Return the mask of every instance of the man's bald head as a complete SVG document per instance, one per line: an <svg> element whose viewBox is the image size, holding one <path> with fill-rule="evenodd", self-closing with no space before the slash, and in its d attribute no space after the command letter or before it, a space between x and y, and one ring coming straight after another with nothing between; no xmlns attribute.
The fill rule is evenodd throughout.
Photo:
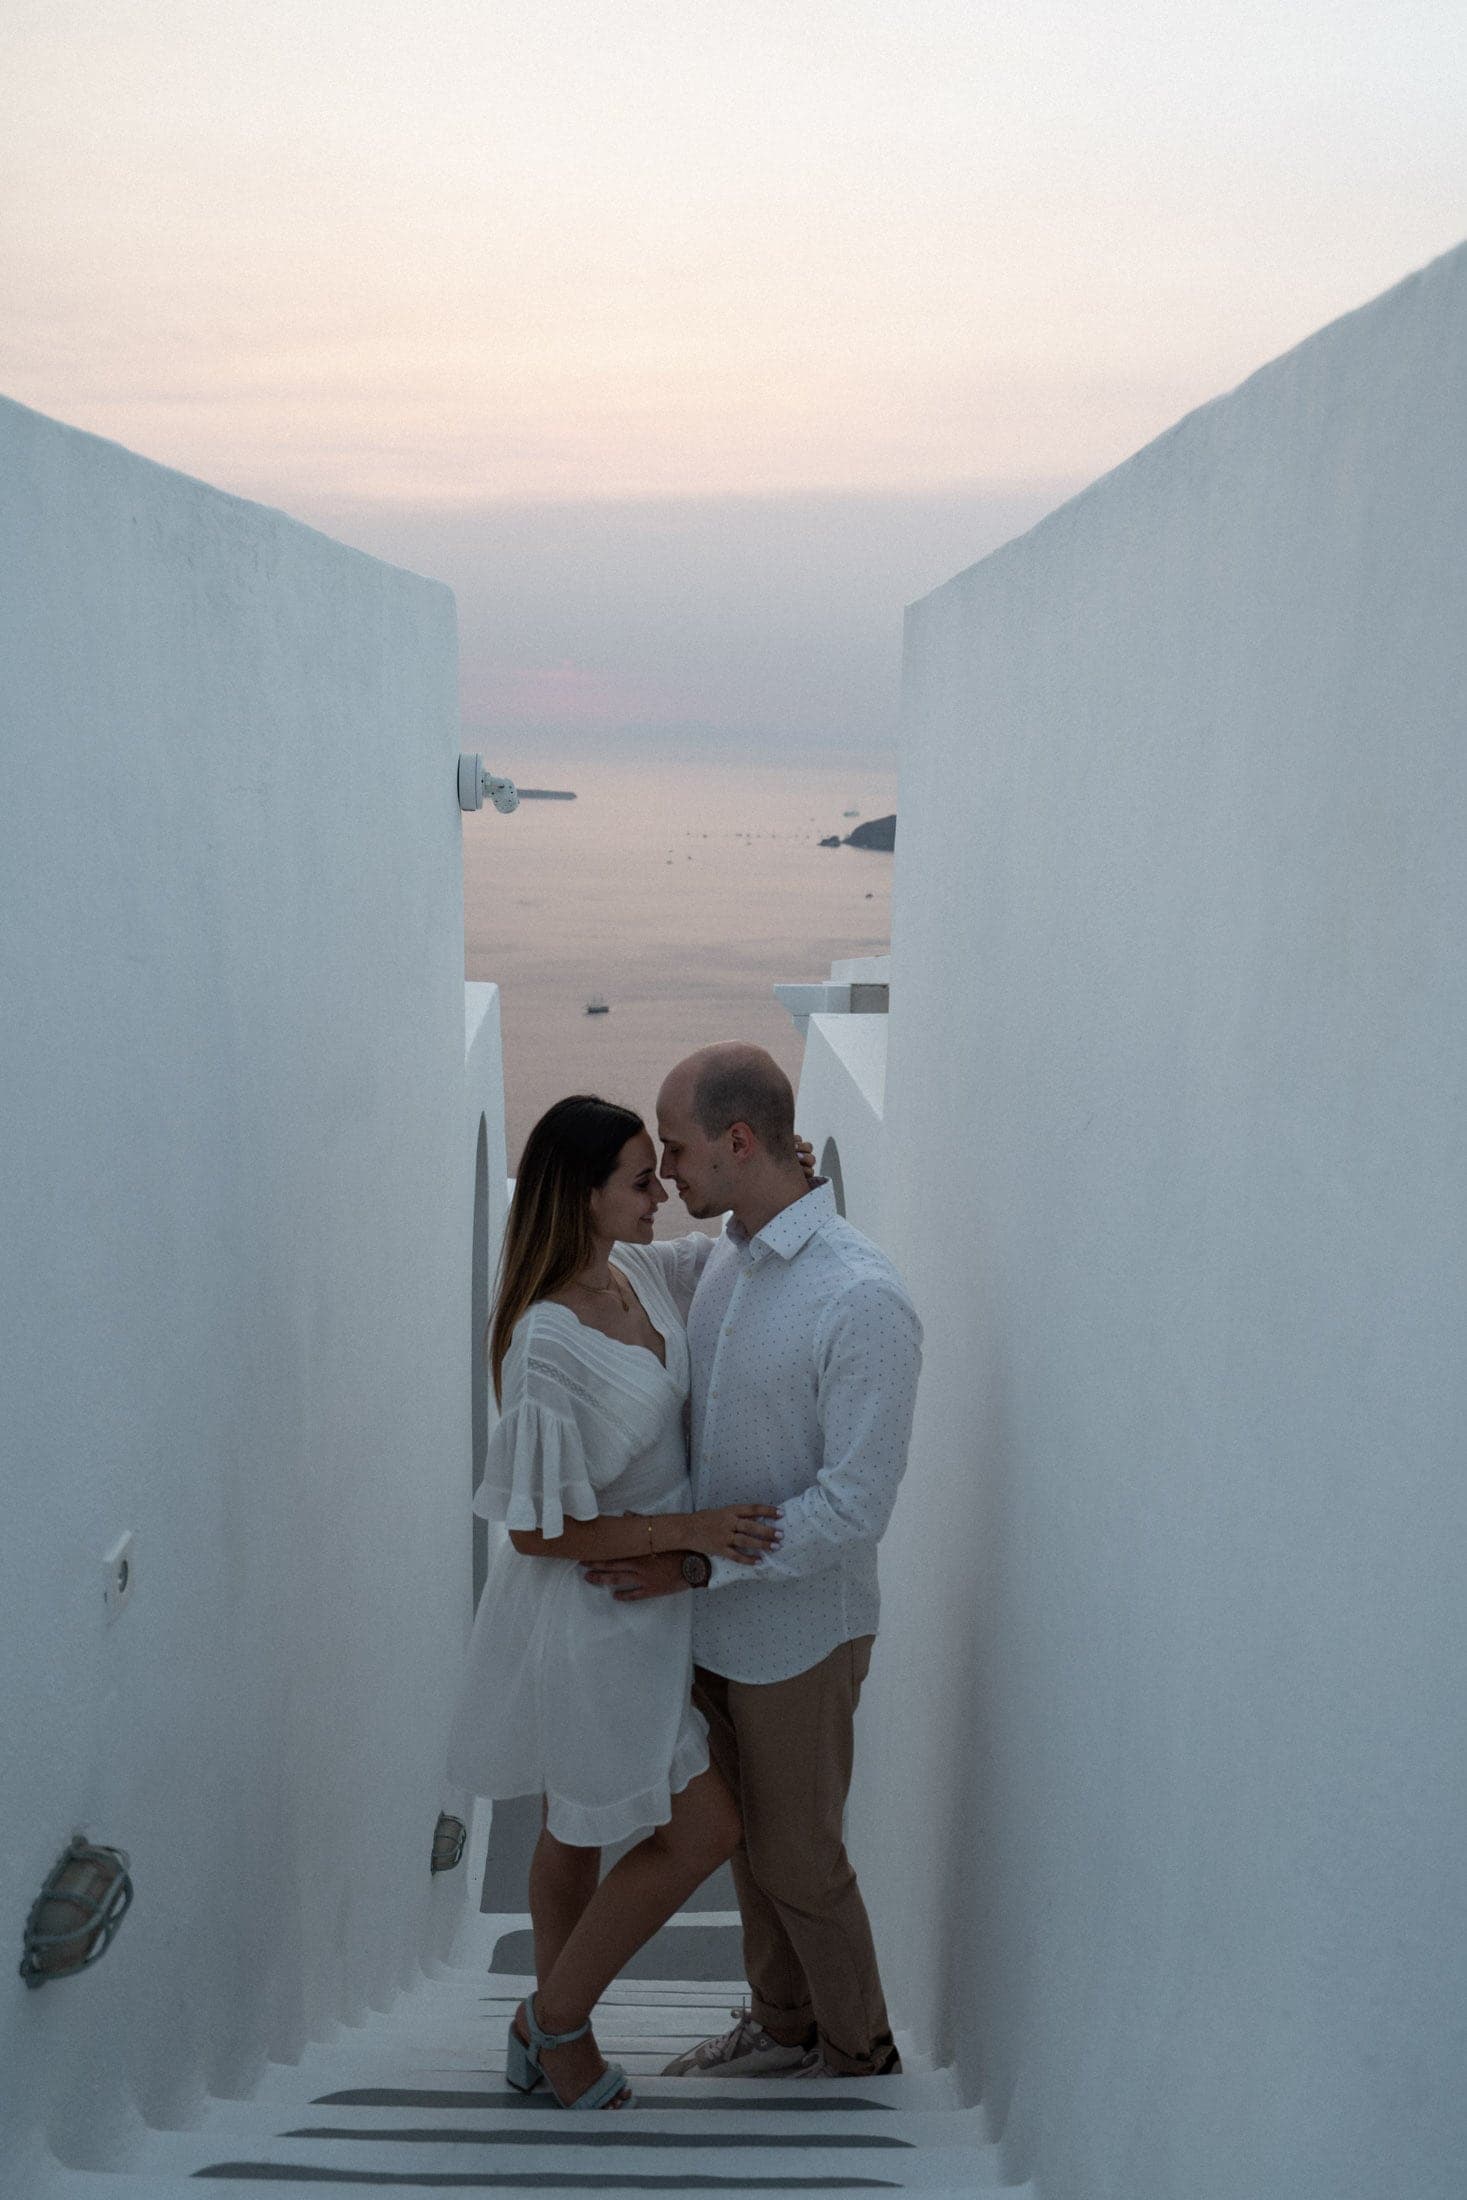
<svg viewBox="0 0 1467 2200"><path fill-rule="evenodd" d="M661 1175L674 1183L690 1215L708 1218L731 1211L751 1235L792 1199L804 1196L804 1178L794 1144L794 1098L789 1080L766 1050L742 1041L705 1048L681 1061L665 1080L658 1098L658 1127L662 1144Z"/></svg>
<svg viewBox="0 0 1467 2200"><path fill-rule="evenodd" d="M719 1138L735 1123L745 1123L771 1159L781 1162L794 1160L794 1093L788 1078L767 1050L746 1042L728 1042L703 1048L678 1064L665 1081L659 1106L670 1099L687 1106L705 1137Z"/></svg>

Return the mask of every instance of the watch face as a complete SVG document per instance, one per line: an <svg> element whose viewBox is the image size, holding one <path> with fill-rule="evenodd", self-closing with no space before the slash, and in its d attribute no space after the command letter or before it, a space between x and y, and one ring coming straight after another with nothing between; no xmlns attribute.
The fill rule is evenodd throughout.
<svg viewBox="0 0 1467 2200"><path fill-rule="evenodd" d="M689 1553L682 1560L681 1569L684 1579L692 1586L697 1587L706 1586L711 1577L711 1564L705 1554Z"/></svg>

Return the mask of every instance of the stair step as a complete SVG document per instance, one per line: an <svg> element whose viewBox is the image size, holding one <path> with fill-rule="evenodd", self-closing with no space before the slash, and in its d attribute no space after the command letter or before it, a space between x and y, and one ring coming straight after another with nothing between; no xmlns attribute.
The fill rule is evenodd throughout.
<svg viewBox="0 0 1467 2200"><path fill-rule="evenodd" d="M987 2126L982 2110L917 2104L879 2108L872 2114L861 2101L804 2106L783 2098L729 2102L726 2091L674 2097L651 2097L646 2086L637 2086L637 2106L617 2113L636 2128L683 2134L693 2140L729 2134L777 2135L795 2130L815 2132L836 2141L856 2143L987 2143ZM417 2120L478 2122L509 2116L524 2126L562 2128L566 2113L541 2090L534 2095L487 2095L483 2104L454 2095L410 2094L362 2099L336 2094L304 2105L302 2113L319 2121L326 2117L343 2120L369 2115L381 2121Z"/></svg>
<svg viewBox="0 0 1467 2200"><path fill-rule="evenodd" d="M693 2104L642 2105L615 2113L615 2131L580 2116L572 2120L542 2092L527 2097L510 2091L480 2095L364 2089L364 2094L214 2103L189 2127L156 2135L169 2141L185 2139L202 2149L232 2146L249 2134L289 2137L306 2130L320 2136L374 2140L391 2131L426 2131L448 2143L486 2132L504 2144L587 2143L583 2134L604 2134L620 2145L623 2132L650 2146L801 2147L808 2141L863 2150L892 2151L940 2145L959 2145L980 2153L988 2143L982 2110L906 2108L872 2116L836 2109L794 2108L769 2103L728 2108L721 2098Z"/></svg>
<svg viewBox="0 0 1467 2200"><path fill-rule="evenodd" d="M638 2073L635 2080L639 2099L650 2113L694 2109L738 2114L764 2109L784 2115L810 2113L857 2113L879 2115L900 2110L962 2111L964 2107L950 2071L907 2070L902 2076L867 2080L699 2080ZM252 2097L275 2108L281 2099L321 2102L344 2091L466 2092L529 2105L505 2083L503 2049L492 2055L409 2052L363 2041L361 2048L344 2054L334 2049L315 2049L297 2065L268 2065ZM629 2058L618 2050L615 2058L626 2066Z"/></svg>
<svg viewBox="0 0 1467 2200"><path fill-rule="evenodd" d="M410 2182L395 2177L386 2183L354 2176L302 2179L269 2172L229 2177L172 2176L153 2172L102 2172L58 2168L45 2184L26 2193L22 2200L303 2200L312 2192L330 2193L331 2200L383 2200L384 2194L432 2191L494 2193L498 2200L543 2200L547 2191L598 2193L653 2191L674 2193L711 2190L718 2200L782 2200L783 2194L818 2200L821 2193L837 2196L867 2190L844 2181L803 2183L797 2177L746 2182L732 2176L716 2186L690 2185L682 2174L651 2176L618 2172L571 2181L555 2176L526 2177L478 2171L450 2173L447 2179L430 2171ZM923 2200L1034 2200L1034 2186L987 2185L965 2173L948 2183L923 2186Z"/></svg>
<svg viewBox="0 0 1467 2200"><path fill-rule="evenodd" d="M420 2125L388 2127L395 2136L324 2136L319 2125L276 2135L255 2127L222 2146L211 2132L153 2133L147 2145L147 2164L158 2176L247 2180L268 2173L280 2178L290 2171L316 2173L310 2181L412 2184L424 2180L492 2178L593 2189L631 2180L688 2191L718 2190L729 2183L851 2190L925 2190L970 2179L984 2165L967 2146L925 2146L865 2133L836 2140L817 2134L750 2132L744 2145L726 2133L698 2144L672 2132L658 2145L656 2133L623 2125L620 2112L587 2129L569 2132L559 2127L535 2131L525 2119L502 2118L450 2132Z"/></svg>
<svg viewBox="0 0 1467 2200"><path fill-rule="evenodd" d="M693 1983L617 1981L598 2006L652 2007L706 2011L722 2017L726 2029L732 2008L748 2004L748 1987L739 1981ZM503 2003L509 2009L535 1989L534 1977L477 1970L437 1980L422 1980L409 1987L384 2016L396 2015L404 2006L472 2007L481 2002Z"/></svg>
<svg viewBox="0 0 1467 2200"><path fill-rule="evenodd" d="M732 2021L732 2005L726 2000L688 2001L664 1999L623 1999L608 1995L598 2004L594 2016L598 2029L608 2021L617 2021L628 2029L661 2030L669 2027L701 2037L715 2030L726 2033ZM490 2020L506 2024L525 1996L498 1991L489 1991L483 1987L443 1994L411 2004L419 2013L431 2008L436 2016L455 2016L467 2021Z"/></svg>

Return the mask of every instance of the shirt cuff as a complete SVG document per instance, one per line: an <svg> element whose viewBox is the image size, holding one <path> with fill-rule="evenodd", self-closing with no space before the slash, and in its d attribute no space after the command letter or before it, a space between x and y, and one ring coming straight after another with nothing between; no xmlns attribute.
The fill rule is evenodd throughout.
<svg viewBox="0 0 1467 2200"><path fill-rule="evenodd" d="M710 1591L724 1587L754 1570L742 1566L730 1559L720 1556L713 1556L710 1560L710 1578L707 1586Z"/></svg>

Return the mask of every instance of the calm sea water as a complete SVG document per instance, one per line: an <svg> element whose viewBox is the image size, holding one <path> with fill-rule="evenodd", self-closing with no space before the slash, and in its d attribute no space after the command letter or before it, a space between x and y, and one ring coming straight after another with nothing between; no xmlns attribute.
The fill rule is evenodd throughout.
<svg viewBox="0 0 1467 2200"><path fill-rule="evenodd" d="M696 1046L737 1036L766 1045L797 1082L802 1042L770 991L774 981L822 980L835 957L886 952L890 936L891 855L817 845L822 836L851 830L847 809L869 818L895 809L895 771L850 766L588 761L539 760L520 773L526 784L575 789L575 802L527 802L507 819L488 810L464 818L466 975L501 985L510 1170L532 1122L555 1099L575 1089L597 1091L651 1116L657 1088L670 1065ZM687 1228L675 1198L663 1212L669 1228ZM586 1015L593 997L609 1003L606 1015Z"/></svg>

